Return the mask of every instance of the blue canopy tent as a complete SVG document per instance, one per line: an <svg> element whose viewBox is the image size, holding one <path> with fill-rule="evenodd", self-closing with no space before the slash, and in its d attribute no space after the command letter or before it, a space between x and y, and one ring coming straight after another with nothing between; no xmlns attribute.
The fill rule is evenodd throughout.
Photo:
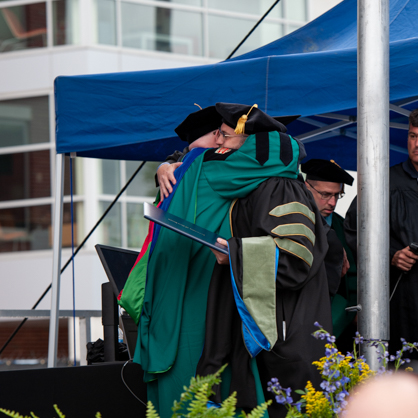
<svg viewBox="0 0 418 418"><path fill-rule="evenodd" d="M290 133L304 140L309 158L336 158L345 169L356 170L357 49L357 13L356 0L345 0L331 10L292 34L246 54L217 64L174 69L108 74L58 77L55 82L56 106L56 153L76 152L80 156L101 158L161 161L175 149L182 149L185 144L174 134L174 128L188 114L196 110L194 102L203 107L222 101L251 104L257 103L261 109L272 115L302 114L301 118L289 126ZM390 78L391 122L391 165L405 159L406 147L407 109L417 107L418 91L418 38L415 26L418 16L418 0L390 0Z"/></svg>
<svg viewBox="0 0 418 418"><path fill-rule="evenodd" d="M294 33L249 53L217 64L174 69L112 74L58 77L55 82L56 108L56 154L75 153L79 156L99 158L161 161L175 149L181 149L186 145L175 136L174 129L188 114L196 110L194 102L203 107L219 102L257 103L261 109L271 115L302 114L301 118L289 125L289 132L304 141L309 158L336 159L343 168L355 171L357 163L356 126L357 104L357 0L344 0L331 10ZM407 154L406 145L407 116L410 109L417 107L418 97L418 39L414 25L418 16L418 0L390 0L390 111L391 165L404 160ZM60 249L54 246L53 288L48 363L53 366L57 343L57 320L59 285ZM62 201L62 182L57 182L55 197L61 196L61 203L57 199L54 224L60 225ZM59 227L54 229L54 245L61 242ZM57 157L57 177L62 176L62 160Z"/></svg>

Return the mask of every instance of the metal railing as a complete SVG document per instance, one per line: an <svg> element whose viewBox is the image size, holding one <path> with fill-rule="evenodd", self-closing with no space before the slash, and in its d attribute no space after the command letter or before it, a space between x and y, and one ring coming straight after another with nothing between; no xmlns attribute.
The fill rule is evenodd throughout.
<svg viewBox="0 0 418 418"><path fill-rule="evenodd" d="M80 365L87 365L87 343L91 341L91 317L102 317L102 310L59 310L59 318L70 318L74 317L79 318L80 361ZM50 318L50 310L36 310L28 309L30 310L10 309L0 309L0 318Z"/></svg>

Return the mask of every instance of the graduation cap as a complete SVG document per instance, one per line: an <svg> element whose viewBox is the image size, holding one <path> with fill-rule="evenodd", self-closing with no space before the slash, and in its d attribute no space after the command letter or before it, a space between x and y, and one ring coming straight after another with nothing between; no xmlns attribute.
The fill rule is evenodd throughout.
<svg viewBox="0 0 418 418"><path fill-rule="evenodd" d="M216 110L215 106L209 106L188 115L185 120L178 125L175 129L175 131L181 140L188 142L190 144L202 136L214 130L218 129L222 122L222 117Z"/></svg>
<svg viewBox="0 0 418 418"><path fill-rule="evenodd" d="M216 110L222 117L222 122L233 128L236 134L242 134L251 135L260 132L269 132L276 131L285 133L287 129L281 121L268 115L259 109L256 104L252 106L240 104L228 103L220 103L216 103Z"/></svg>
<svg viewBox="0 0 418 418"><path fill-rule="evenodd" d="M301 170L306 174L308 179L313 180L347 184L351 186L353 184L354 178L348 173L344 170L333 160L311 159L305 163L301 164Z"/></svg>
<svg viewBox="0 0 418 418"><path fill-rule="evenodd" d="M274 119L279 122L286 126L292 122L300 117L302 115L287 115L285 116L273 116L273 120Z"/></svg>

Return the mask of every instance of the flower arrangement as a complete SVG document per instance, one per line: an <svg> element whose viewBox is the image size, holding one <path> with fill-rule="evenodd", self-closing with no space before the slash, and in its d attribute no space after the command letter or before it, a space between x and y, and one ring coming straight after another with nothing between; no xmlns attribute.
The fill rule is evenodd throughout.
<svg viewBox="0 0 418 418"><path fill-rule="evenodd" d="M313 363L318 369L323 379L320 385L322 391L317 391L308 380L305 390L295 390L301 397L299 401L294 402L291 393L291 388L283 388L277 379L273 378L268 384L268 390L274 393L276 402L284 405L288 410L286 418L335 418L343 411L347 404L347 398L352 388L377 374L392 373L392 371L386 371L389 361L394 363L394 371L398 370L400 366L411 361L403 358L404 353L418 349L418 343L408 343L402 338L402 349L397 352L395 356L388 354L386 342L378 341L366 341L357 331L353 343L353 352L345 355L338 351L335 341L335 337L331 335L316 322L315 326L320 328L312 334L317 339L326 340L325 349L325 357ZM365 343L376 348L381 366L377 373L372 371L365 361L364 357L358 355L357 345Z"/></svg>
<svg viewBox="0 0 418 418"><path fill-rule="evenodd" d="M394 355L389 355L386 342L378 341L366 341L357 331L354 339L352 352L345 355L338 351L335 341L335 337L331 335L317 323L314 324L319 328L312 335L317 339L326 340L325 349L325 356L313 363L318 369L323 379L320 385L322 391L314 388L311 382L307 382L304 390L295 390L295 393L301 395L300 400L295 402L292 397L292 388L282 388L277 378L273 378L268 384L268 390L274 393L276 402L284 405L287 409L286 418L336 418L344 411L350 391L357 385L376 375L395 372L403 365L410 362L408 358L403 358L404 354L418 349L418 343L409 343L402 339L402 348ZM203 377L198 376L191 379L190 386L182 393L179 401L174 401L172 418L191 418L195 417L204 418L232 418L237 416L243 418L262 418L272 400L270 400L256 407L248 414L241 412L238 416L236 409L236 393L232 394L219 405L213 404L209 398L214 394L212 387L222 382L220 376L226 366L225 364L217 373ZM382 367L376 372L372 371L365 361L364 357L358 355L357 346L366 343L376 348ZM12 418L38 418L32 411L29 416L23 416L16 412L0 408L0 412ZM151 402L147 403L146 418L160 418ZM54 405L59 418L65 418L64 414ZM393 362L393 370L386 371L389 362ZM94 418L101 418L101 414L97 412Z"/></svg>

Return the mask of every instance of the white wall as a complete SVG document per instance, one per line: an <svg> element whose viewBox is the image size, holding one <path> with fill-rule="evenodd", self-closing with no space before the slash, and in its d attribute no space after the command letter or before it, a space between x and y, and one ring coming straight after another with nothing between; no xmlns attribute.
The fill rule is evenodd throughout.
<svg viewBox="0 0 418 418"><path fill-rule="evenodd" d="M313 20L321 15L342 1L343 0L308 0L309 20Z"/></svg>
<svg viewBox="0 0 418 418"><path fill-rule="evenodd" d="M1 76L0 81L0 99L19 96L33 95L38 91L53 90L53 80L60 75L74 75L149 70L153 69L174 68L207 63L211 61L200 58L177 56L173 54L169 56L152 52L145 53L137 51L124 52L111 48L98 46L92 47L82 47L67 46L63 47L55 47L51 50L39 49L32 51L16 52L0 55Z"/></svg>
<svg viewBox="0 0 418 418"><path fill-rule="evenodd" d="M1 275L0 280L1 285L0 300L1 309L31 309L35 303L52 281L52 251L33 251L29 252L23 252L0 254ZM76 310L101 310L101 284L108 281L96 251L81 251L75 258L74 269ZM73 309L73 287L72 268L71 263L61 276L60 309ZM36 309L50 309L51 303L51 293L50 291ZM62 259L62 266L71 257L70 250L64 249Z"/></svg>

